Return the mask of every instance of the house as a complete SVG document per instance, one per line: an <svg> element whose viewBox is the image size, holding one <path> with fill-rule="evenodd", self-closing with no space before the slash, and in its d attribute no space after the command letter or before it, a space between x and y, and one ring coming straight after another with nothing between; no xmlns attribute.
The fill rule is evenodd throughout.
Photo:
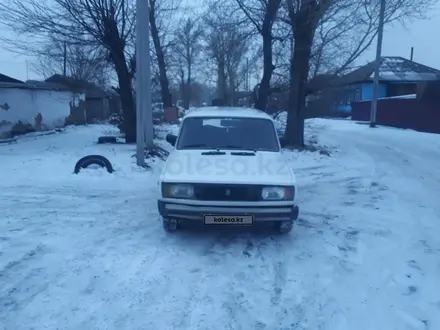
<svg viewBox="0 0 440 330"><path fill-rule="evenodd" d="M397 57L383 56L381 60L379 71L378 98L392 97L412 94L416 94L419 83L433 81L440 79L440 70L435 69L402 57ZM339 78L338 79L337 85L344 86L343 93L340 93L336 107L337 111L342 111L347 113L351 113L351 102L360 101L371 100L373 92L373 85L375 66L375 60Z"/></svg>
<svg viewBox="0 0 440 330"><path fill-rule="evenodd" d="M376 122L378 125L389 126L399 128L410 129L423 132L440 134L440 79L438 80L419 83L417 93L408 95L379 98L377 102ZM371 110L371 100L352 102L351 107L352 107L351 118L356 121L369 121Z"/></svg>
<svg viewBox="0 0 440 330"><path fill-rule="evenodd" d="M85 94L86 122L91 123L97 120L101 120L109 118L110 114L120 112L120 101L119 96L116 92L108 91L92 83L80 79L76 79L57 74L55 74L44 81L47 83L55 83Z"/></svg>
<svg viewBox="0 0 440 330"><path fill-rule="evenodd" d="M27 131L53 129L59 127L63 127L72 110L80 106L81 100L85 98L85 95L69 89L63 86L55 85L43 85L37 86L0 74L0 137L10 137L12 131L17 131L16 126L27 127Z"/></svg>
<svg viewBox="0 0 440 330"><path fill-rule="evenodd" d="M8 76L4 75L0 73L0 83L13 83L24 84L24 82Z"/></svg>

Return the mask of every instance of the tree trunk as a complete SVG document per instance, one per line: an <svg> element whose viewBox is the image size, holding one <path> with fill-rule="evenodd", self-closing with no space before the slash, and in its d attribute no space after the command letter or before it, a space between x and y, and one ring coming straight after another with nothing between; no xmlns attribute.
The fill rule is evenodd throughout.
<svg viewBox="0 0 440 330"><path fill-rule="evenodd" d="M255 105L256 108L265 111L266 109L268 96L269 96L270 83L274 68L273 62L272 41L271 29L263 34L263 74L259 86L257 93L257 97Z"/></svg>
<svg viewBox="0 0 440 330"><path fill-rule="evenodd" d="M185 91L185 73L183 69L181 67L180 71L180 75L179 90L179 98L183 100L184 99Z"/></svg>
<svg viewBox="0 0 440 330"><path fill-rule="evenodd" d="M230 68L228 76L229 78L229 87L230 101L230 105L232 106L236 106L236 95L235 91L236 81L235 72L231 69Z"/></svg>
<svg viewBox="0 0 440 330"><path fill-rule="evenodd" d="M256 108L264 111L266 110L267 102L269 96L270 84L273 72L275 68L273 64L273 46L272 27L274 22L276 18L277 13L281 3L281 0L269 0L267 3L265 15L260 33L263 39L263 74L259 86L257 93L257 98L255 104Z"/></svg>
<svg viewBox="0 0 440 330"><path fill-rule="evenodd" d="M125 48L125 42L120 35L116 21L112 19L107 18L103 20L104 26L104 41L110 52L110 57L114 66L118 78L119 88L119 93L121 102L121 106L123 114L123 120L122 127L124 131L126 143L132 143L136 142L136 115L132 84L132 76L124 50Z"/></svg>
<svg viewBox="0 0 440 330"><path fill-rule="evenodd" d="M113 62L115 66L115 70L118 78L119 88L119 92L121 103L122 110L123 114L123 131L124 129L126 143L136 143L136 116L132 85L132 79L128 68L123 49L113 50Z"/></svg>
<svg viewBox="0 0 440 330"><path fill-rule="evenodd" d="M120 90L120 96L123 114L123 128L124 130L126 143L136 143L136 118L135 107L132 88L130 75L123 72L119 73L117 72Z"/></svg>
<svg viewBox="0 0 440 330"><path fill-rule="evenodd" d="M300 147L304 147L304 123L305 117L304 113L305 109L306 90L308 81L309 65L309 61L313 42L314 30L312 24L300 24L295 29L295 41L290 68L290 81L289 104L285 136L287 144L293 146Z"/></svg>
<svg viewBox="0 0 440 330"><path fill-rule="evenodd" d="M185 94L183 100L183 105L185 109L189 109L189 107L191 100L191 73L192 75L191 68L191 64L188 64L188 66L187 70L188 70L186 86Z"/></svg>
<svg viewBox="0 0 440 330"><path fill-rule="evenodd" d="M225 70L225 66L224 62L220 61L217 64L217 74L218 72L217 79L218 79L217 83L217 87L218 99L222 100L223 105L226 105L227 99L227 84Z"/></svg>
<svg viewBox="0 0 440 330"><path fill-rule="evenodd" d="M160 40L158 28L156 24L156 17L155 13L154 4L150 2L150 13L149 11L151 30L151 34L153 41L157 57L158 62L159 76L161 91L162 100L164 108L172 106L172 97L169 88L169 82L166 73L167 73L166 68L165 57Z"/></svg>

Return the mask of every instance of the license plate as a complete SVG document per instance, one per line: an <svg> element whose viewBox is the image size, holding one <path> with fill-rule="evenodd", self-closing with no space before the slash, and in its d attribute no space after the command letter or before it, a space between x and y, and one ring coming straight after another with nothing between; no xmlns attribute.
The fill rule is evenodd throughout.
<svg viewBox="0 0 440 330"><path fill-rule="evenodd" d="M254 216L252 215L204 215L204 224L207 225L252 225L254 221Z"/></svg>

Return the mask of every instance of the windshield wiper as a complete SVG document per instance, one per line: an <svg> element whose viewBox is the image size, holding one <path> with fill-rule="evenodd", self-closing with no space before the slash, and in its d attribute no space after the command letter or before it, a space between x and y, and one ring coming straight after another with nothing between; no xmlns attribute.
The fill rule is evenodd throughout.
<svg viewBox="0 0 440 330"><path fill-rule="evenodd" d="M226 155L226 152L225 152L218 150L214 150L210 151L202 152L201 155Z"/></svg>
<svg viewBox="0 0 440 330"><path fill-rule="evenodd" d="M238 156L256 156L256 153L252 151L234 151L230 153L231 155Z"/></svg>
<svg viewBox="0 0 440 330"><path fill-rule="evenodd" d="M248 151L256 153L257 151L257 149L252 148L248 148L240 146L232 145L221 145L223 146L218 146L217 149L231 149L243 151Z"/></svg>
<svg viewBox="0 0 440 330"><path fill-rule="evenodd" d="M201 144L191 144L181 147L181 149L200 148L205 148L211 150L201 153L204 155L222 155L227 154L223 151L220 151L226 149L239 150L239 152L231 152L232 155L254 155L257 151L257 149L249 148L244 147L235 145L225 145L213 147L211 147L206 144L199 143Z"/></svg>
<svg viewBox="0 0 440 330"><path fill-rule="evenodd" d="M196 148L207 147L207 145L205 144L191 144L183 146L182 145L181 149L192 148ZM216 149L217 148L213 148L211 149ZM212 148L208 148L210 149Z"/></svg>
<svg viewBox="0 0 440 330"><path fill-rule="evenodd" d="M192 144L181 147L181 149L196 148L204 148L209 149L209 151L205 151L200 154L204 155L224 155L227 153L223 151L220 151L220 149L215 147L208 147L208 145L206 144Z"/></svg>

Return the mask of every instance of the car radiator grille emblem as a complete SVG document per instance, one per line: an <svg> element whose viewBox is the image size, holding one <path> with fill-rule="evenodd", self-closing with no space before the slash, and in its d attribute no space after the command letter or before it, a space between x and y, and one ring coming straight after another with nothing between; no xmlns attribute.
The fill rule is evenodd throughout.
<svg viewBox="0 0 440 330"><path fill-rule="evenodd" d="M226 189L225 191L225 195L228 196L232 195L231 194L231 190L230 189Z"/></svg>

